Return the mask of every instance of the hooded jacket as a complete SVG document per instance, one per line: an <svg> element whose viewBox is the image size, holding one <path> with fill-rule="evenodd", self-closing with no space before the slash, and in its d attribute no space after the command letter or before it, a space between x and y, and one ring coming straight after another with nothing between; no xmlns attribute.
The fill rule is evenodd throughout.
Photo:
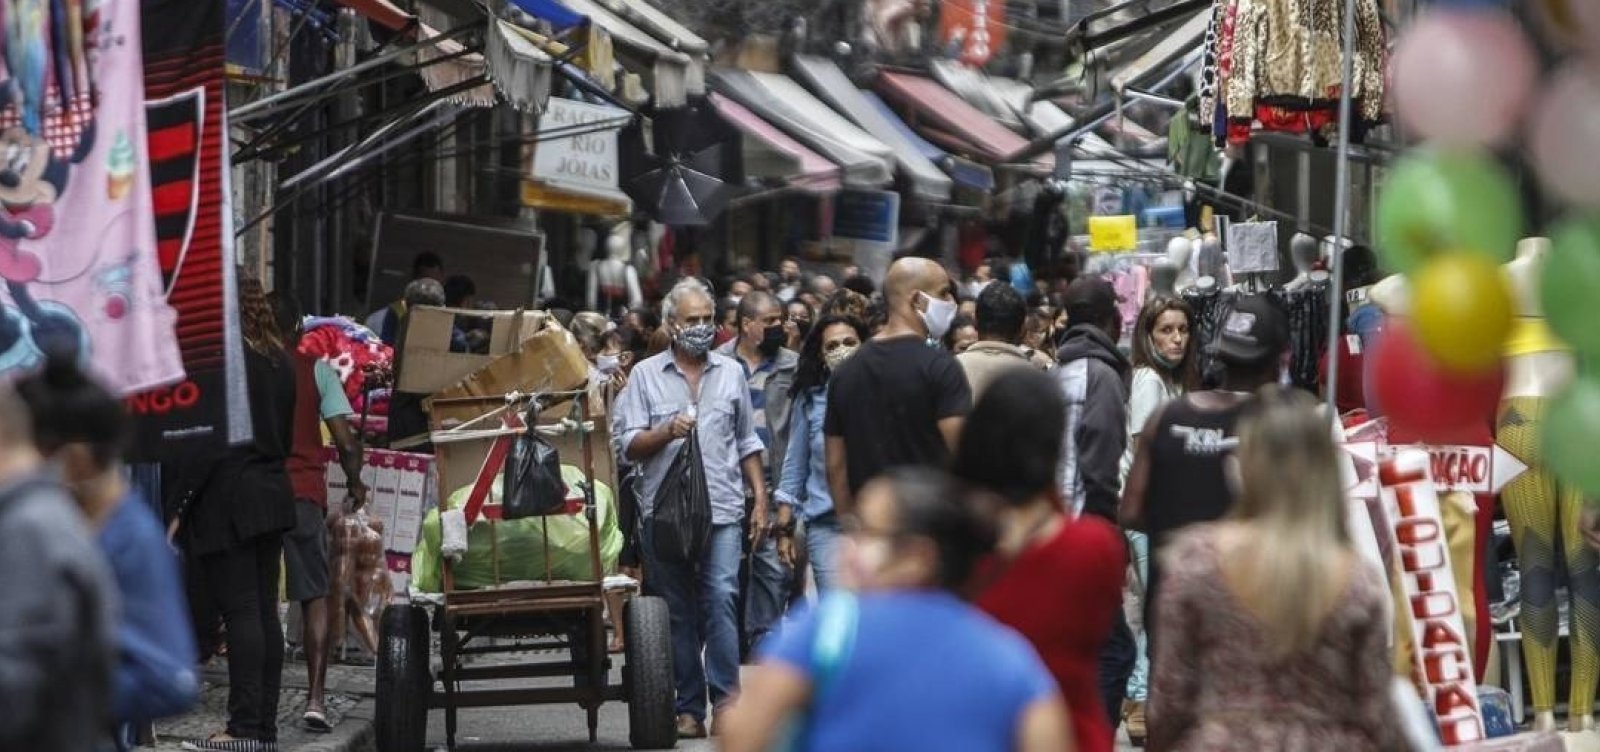
<svg viewBox="0 0 1600 752"><path fill-rule="evenodd" d="M1120 491L1120 462L1126 446L1130 364L1104 330L1092 325L1078 324L1067 331L1058 355L1059 365L1054 372L1068 405L1060 475L1060 487L1064 497L1071 503L1075 513L1096 515L1116 523Z"/></svg>

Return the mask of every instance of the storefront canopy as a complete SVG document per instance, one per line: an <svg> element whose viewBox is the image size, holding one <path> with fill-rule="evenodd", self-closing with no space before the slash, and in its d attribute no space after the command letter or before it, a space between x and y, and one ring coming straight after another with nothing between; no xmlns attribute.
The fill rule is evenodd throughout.
<svg viewBox="0 0 1600 752"><path fill-rule="evenodd" d="M952 183L949 178L906 137L903 122L898 128L885 113L866 99L864 95L833 62L825 58L801 55L795 58L795 70L800 80L809 86L811 91L892 150L896 161L908 180L916 197L937 202L949 200Z"/></svg>
<svg viewBox="0 0 1600 752"><path fill-rule="evenodd" d="M594 25L606 31L617 44L643 65L649 67L653 97L658 108L684 107L690 94L704 93L703 72L703 57L689 55L673 49L650 34L615 14L595 0L562 0L557 8L564 12L552 11L552 4L544 1L518 0L517 6L529 14L558 26L571 20L572 14L586 18Z"/></svg>
<svg viewBox="0 0 1600 752"><path fill-rule="evenodd" d="M992 169L972 161L954 156L923 138L893 112L892 108L873 92L862 91L862 98L882 115L883 119L927 160L938 166L953 179L954 183L966 188L983 193L991 192L995 186Z"/></svg>
<svg viewBox="0 0 1600 752"><path fill-rule="evenodd" d="M730 69L715 69L711 75L713 89L744 106L841 167L845 184L850 187L873 188L884 186L893 180L894 150L846 120L786 76Z"/></svg>
<svg viewBox="0 0 1600 752"><path fill-rule="evenodd" d="M645 0L599 0L607 9L648 33L671 49L689 56L687 87L692 95L705 93L705 67L710 47L708 42Z"/></svg>
<svg viewBox="0 0 1600 752"><path fill-rule="evenodd" d="M1027 140L977 109L932 79L904 73L886 72L880 75L877 88L885 99L913 112L912 124L929 140L955 153L966 154L992 165L1005 165L1011 163L1014 155L1028 146ZM1049 172L1053 159L1042 158L1021 166L1030 171Z"/></svg>
<svg viewBox="0 0 1600 752"><path fill-rule="evenodd" d="M972 105L1002 124L1017 131L1023 130L1025 123L1020 116L1032 98L1033 88L1016 80L990 76L982 72L948 60L934 60L930 66L934 79Z"/></svg>
<svg viewBox="0 0 1600 752"><path fill-rule="evenodd" d="M1171 69L1175 65L1202 47L1211 19L1210 9L1196 13L1175 30L1130 63L1115 72L1111 78L1112 89L1120 93L1130 87L1145 86Z"/></svg>
<svg viewBox="0 0 1600 752"><path fill-rule="evenodd" d="M740 104L715 92L708 97L719 115L742 132L742 152L744 172L748 176L782 181L792 187L815 193L828 193L838 191L842 185L841 171L837 165L791 138Z"/></svg>

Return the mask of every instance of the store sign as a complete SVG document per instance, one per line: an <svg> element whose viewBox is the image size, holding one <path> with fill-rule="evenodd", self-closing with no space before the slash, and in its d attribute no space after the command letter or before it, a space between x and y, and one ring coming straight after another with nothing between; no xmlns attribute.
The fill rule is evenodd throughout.
<svg viewBox="0 0 1600 752"><path fill-rule="evenodd" d="M897 243L900 205L900 194L889 191L844 190L838 194L833 233L834 237L868 241L892 246Z"/></svg>
<svg viewBox="0 0 1600 752"><path fill-rule="evenodd" d="M538 125L539 141L534 147L531 176L548 185L576 193L607 197L619 196L617 131L628 123L630 115L621 109L551 97Z"/></svg>
<svg viewBox="0 0 1600 752"><path fill-rule="evenodd" d="M1432 475L1434 460L1429 453L1415 448L1401 448L1382 457L1378 472L1382 498L1391 522L1401 564L1401 586L1412 617L1415 668L1425 692L1424 698L1436 717L1442 743L1450 747L1486 738L1477 692L1476 679L1459 597L1456 588L1439 500L1439 493Z"/></svg>
<svg viewBox="0 0 1600 752"><path fill-rule="evenodd" d="M942 46L958 45L960 61L970 66L983 67L1005 46L1007 28L1006 19L1006 2L1002 0L968 0L964 2L940 4L939 8L940 26L939 35Z"/></svg>

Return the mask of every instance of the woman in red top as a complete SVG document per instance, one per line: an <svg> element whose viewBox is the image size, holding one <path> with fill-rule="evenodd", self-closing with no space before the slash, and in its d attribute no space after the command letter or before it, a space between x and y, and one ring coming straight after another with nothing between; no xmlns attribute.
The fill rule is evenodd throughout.
<svg viewBox="0 0 1600 752"><path fill-rule="evenodd" d="M1002 503L1000 540L995 558L979 572L977 605L996 619L1018 631L1032 643L1055 678L1069 707L1077 749L1086 752L1109 752L1114 746L1114 729L1101 699L1097 679L1099 654L1110 633L1116 611L1121 606L1127 556L1124 540L1117 528L1097 517L1069 518L1057 485L1067 406L1055 381L1036 369L1020 368L1005 372L992 384L966 420L954 465L955 473L977 489L989 491Z"/></svg>

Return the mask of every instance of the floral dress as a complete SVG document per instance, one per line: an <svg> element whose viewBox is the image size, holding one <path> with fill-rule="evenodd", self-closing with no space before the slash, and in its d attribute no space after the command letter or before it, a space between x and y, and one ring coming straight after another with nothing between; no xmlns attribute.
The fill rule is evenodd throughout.
<svg viewBox="0 0 1600 752"><path fill-rule="evenodd" d="M1400 723L1390 699L1392 675L1387 644L1389 591L1377 572L1359 566L1325 622L1316 648L1281 660L1265 655L1266 635L1259 620L1249 612L1224 583L1215 525L1200 525L1175 537L1164 554L1185 565L1170 568L1158 599L1156 617L1162 628L1153 659L1148 711L1148 749L1152 752L1282 752L1403 750Z"/></svg>

